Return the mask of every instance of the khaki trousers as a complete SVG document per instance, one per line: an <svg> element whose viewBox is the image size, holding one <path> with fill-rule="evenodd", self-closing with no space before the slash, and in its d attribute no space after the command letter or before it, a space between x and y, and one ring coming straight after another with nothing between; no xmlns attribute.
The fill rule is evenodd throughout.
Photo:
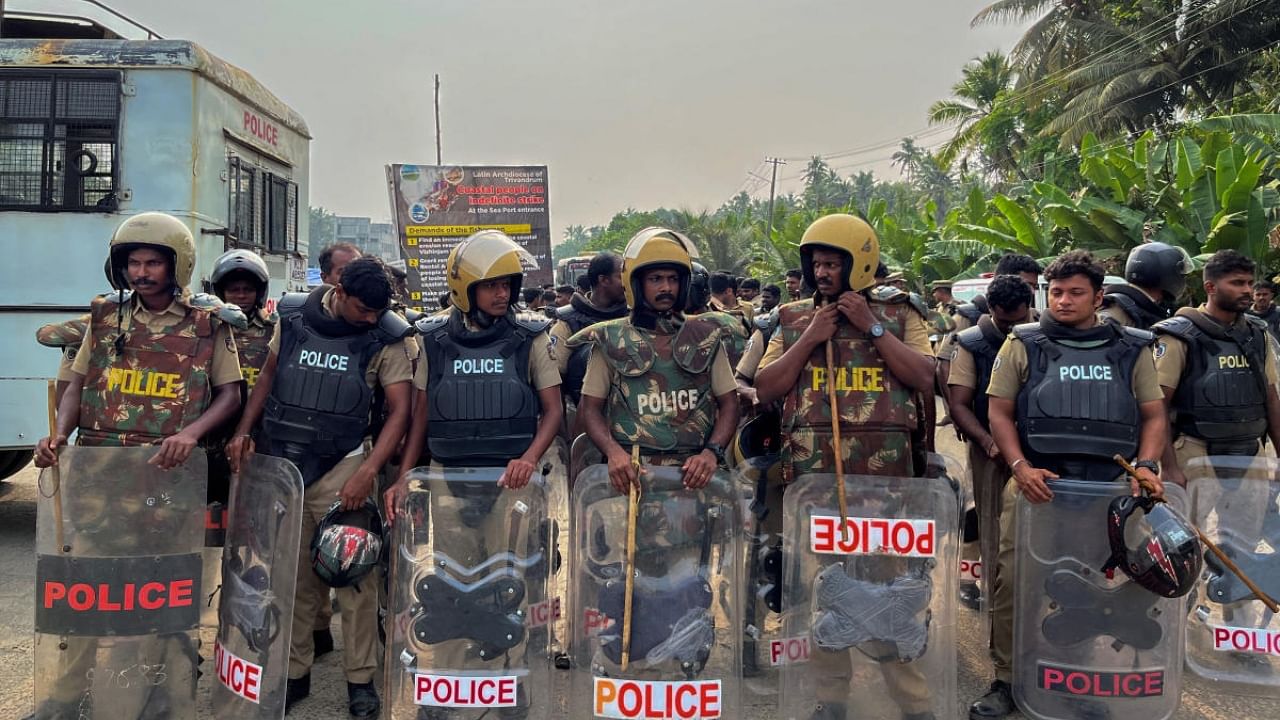
<svg viewBox="0 0 1280 720"><path fill-rule="evenodd" d="M290 655L289 678L298 679L309 673L314 660L314 632L320 603L329 603L329 589L312 570L310 545L319 521L337 499L337 494L365 459L362 455L355 455L344 459L320 479L305 489L296 592L293 616ZM381 582L380 571L375 570L355 585L335 590L340 606L343 641L344 670L348 683L367 683L372 681L377 663L378 586Z"/></svg>
<svg viewBox="0 0 1280 720"><path fill-rule="evenodd" d="M1017 483L1007 481L1002 496L1002 508L999 525L1000 529L997 561L985 568L994 567L993 590L990 602L992 644L991 655L997 681L1012 682L1014 599L1015 579L1013 575L1014 561L1014 534L1016 530L1016 513L1018 493Z"/></svg>

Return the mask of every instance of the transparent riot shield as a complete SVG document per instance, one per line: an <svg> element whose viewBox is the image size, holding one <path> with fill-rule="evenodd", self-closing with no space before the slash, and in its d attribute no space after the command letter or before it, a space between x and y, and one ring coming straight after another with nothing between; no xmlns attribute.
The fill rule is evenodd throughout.
<svg viewBox="0 0 1280 720"><path fill-rule="evenodd" d="M1280 596L1280 484L1277 459L1263 456L1210 456L1200 458L1183 468L1188 482L1192 520L1268 595ZM1280 697L1280 622L1214 554L1205 552L1205 580L1197 587L1187 627L1187 665L1193 672L1226 691Z"/></svg>
<svg viewBox="0 0 1280 720"><path fill-rule="evenodd" d="M545 634L546 641L536 640L540 648L544 643L555 663L563 667L569 661L567 648L569 641L567 618L567 609L569 586L569 569L566 562L569 527L569 460L568 449L562 439L557 438L544 455L537 471L541 474L547 494L547 520L541 531L550 562L550 577L545 598L531 598L528 620L531 638Z"/></svg>
<svg viewBox="0 0 1280 720"><path fill-rule="evenodd" d="M214 675L217 681L210 694L215 719L283 718L303 503L303 485L299 471L290 461L255 453L232 481L226 538L223 550L218 632L214 648Z"/></svg>
<svg viewBox="0 0 1280 720"><path fill-rule="evenodd" d="M546 601L552 550L548 545L547 490L539 473L521 490L504 489L497 484L505 468L441 468L434 466L409 472L410 491L394 522L387 625L386 690L383 715L393 719L474 720L481 718L547 718L554 700L550 690L548 632L530 632L530 605Z"/></svg>
<svg viewBox="0 0 1280 720"><path fill-rule="evenodd" d="M841 524L835 475L802 475L787 491L785 502L784 583L785 635L794 643L796 660L782 668L780 717L794 720L862 718L889 720L931 713L937 718L954 717L957 691L955 629L958 551L958 493L948 478L845 477L847 523Z"/></svg>
<svg viewBox="0 0 1280 720"><path fill-rule="evenodd" d="M201 572L207 466L203 450L195 450L184 465L164 472L148 463L158 448L69 447L62 451L56 474L52 468L42 471L37 512L37 565L34 668L36 716L123 720L194 718L199 615L202 597Z"/></svg>
<svg viewBox="0 0 1280 720"><path fill-rule="evenodd" d="M727 475L718 472L704 489L685 489L680 467L643 466L641 477L641 494L636 513L629 653L626 670L622 666L624 629L626 625L629 499L611 486L606 465L588 466L576 480L573 496L572 565L575 569L571 607L574 661L571 677L570 718L740 718L742 563L740 497Z"/></svg>
<svg viewBox="0 0 1280 720"><path fill-rule="evenodd" d="M786 486L782 479L780 457L774 455L743 459L731 472L740 495L746 542L744 601L743 665L744 687L754 696L772 696L778 693L778 670L787 660L782 629L782 566L783 494Z"/></svg>
<svg viewBox="0 0 1280 720"><path fill-rule="evenodd" d="M1160 720L1170 717L1179 705L1186 599L1166 599L1146 590L1117 571L1101 572L1111 553L1107 532L1108 507L1114 498L1131 492L1128 482L1101 483L1054 479L1049 484L1054 496L1048 503L1032 504L1020 495L1016 509L1013 695L1024 714L1039 720L1074 720L1078 718L1138 718ZM1175 509L1185 513L1188 499L1178 486L1166 485L1166 498ZM1146 520L1136 514L1129 521L1130 530L1141 531Z"/></svg>

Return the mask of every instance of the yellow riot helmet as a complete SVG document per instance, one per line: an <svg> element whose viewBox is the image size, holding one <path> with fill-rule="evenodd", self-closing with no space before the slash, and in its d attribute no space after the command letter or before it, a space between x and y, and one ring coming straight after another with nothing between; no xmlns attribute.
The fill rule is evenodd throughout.
<svg viewBox="0 0 1280 720"><path fill-rule="evenodd" d="M483 230L469 236L450 251L446 265L446 279L453 305L465 314L470 313L474 303L473 285L484 281L505 277L511 277L511 308L519 301L525 266L536 269L537 265L535 257L505 234L496 230Z"/></svg>
<svg viewBox="0 0 1280 720"><path fill-rule="evenodd" d="M144 212L127 219L117 227L110 241L109 250L110 281L115 289L124 290L130 288L126 269L129 252L141 246L154 247L169 253L173 268L173 281L179 290L185 290L191 282L195 263L195 243L190 229L179 219L169 214L158 212Z"/></svg>
<svg viewBox="0 0 1280 720"><path fill-rule="evenodd" d="M860 218L847 214L833 214L819 218L809 225L802 237L800 244L801 263L805 281L810 288L817 288L812 263L813 248L819 246L834 249L847 255L847 287L841 290L862 291L875 285L875 271L879 261L880 250L878 238L870 225Z"/></svg>
<svg viewBox="0 0 1280 720"><path fill-rule="evenodd" d="M700 257L692 241L683 233L659 227L648 227L635 234L628 243L623 252L622 281L627 304L634 311L639 300L643 299L643 294L639 287L641 277L638 270L660 266L674 266L681 274L680 290L674 308L679 311L686 307L692 270L692 260Z"/></svg>

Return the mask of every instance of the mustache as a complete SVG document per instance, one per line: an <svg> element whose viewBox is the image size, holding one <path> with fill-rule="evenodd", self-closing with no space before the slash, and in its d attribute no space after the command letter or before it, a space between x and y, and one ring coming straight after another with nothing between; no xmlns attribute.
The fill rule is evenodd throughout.
<svg viewBox="0 0 1280 720"><path fill-rule="evenodd" d="M673 301L676 299L674 294L668 293L660 293L655 299L655 301L662 301L666 300Z"/></svg>
<svg viewBox="0 0 1280 720"><path fill-rule="evenodd" d="M158 283L146 278L137 278L129 280L132 286L139 287L146 287L151 286L158 285Z"/></svg>

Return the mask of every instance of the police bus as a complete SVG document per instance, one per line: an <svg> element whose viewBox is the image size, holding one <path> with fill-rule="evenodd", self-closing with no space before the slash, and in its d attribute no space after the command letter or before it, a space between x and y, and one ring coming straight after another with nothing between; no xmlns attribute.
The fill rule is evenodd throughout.
<svg viewBox="0 0 1280 720"><path fill-rule="evenodd" d="M244 246L261 253L271 271L270 298L306 287L309 130L301 117L248 73L191 42L159 39L129 40L95 21L45 14L5 14L0 42L0 235L6 255L0 267L0 334L7 348L0 356L0 479L25 467L36 440L47 434L46 383L57 371L59 354L34 342L36 328L87 313L92 297L110 290L104 272L108 241L115 227L130 215L153 210L170 213L187 223L196 239L197 261L192 291L207 290L212 261L227 249Z"/></svg>
<svg viewBox="0 0 1280 720"><path fill-rule="evenodd" d="M590 262L594 255L582 255L561 259L557 264L555 274L556 285L567 285L576 289L578 278L587 274Z"/></svg>

